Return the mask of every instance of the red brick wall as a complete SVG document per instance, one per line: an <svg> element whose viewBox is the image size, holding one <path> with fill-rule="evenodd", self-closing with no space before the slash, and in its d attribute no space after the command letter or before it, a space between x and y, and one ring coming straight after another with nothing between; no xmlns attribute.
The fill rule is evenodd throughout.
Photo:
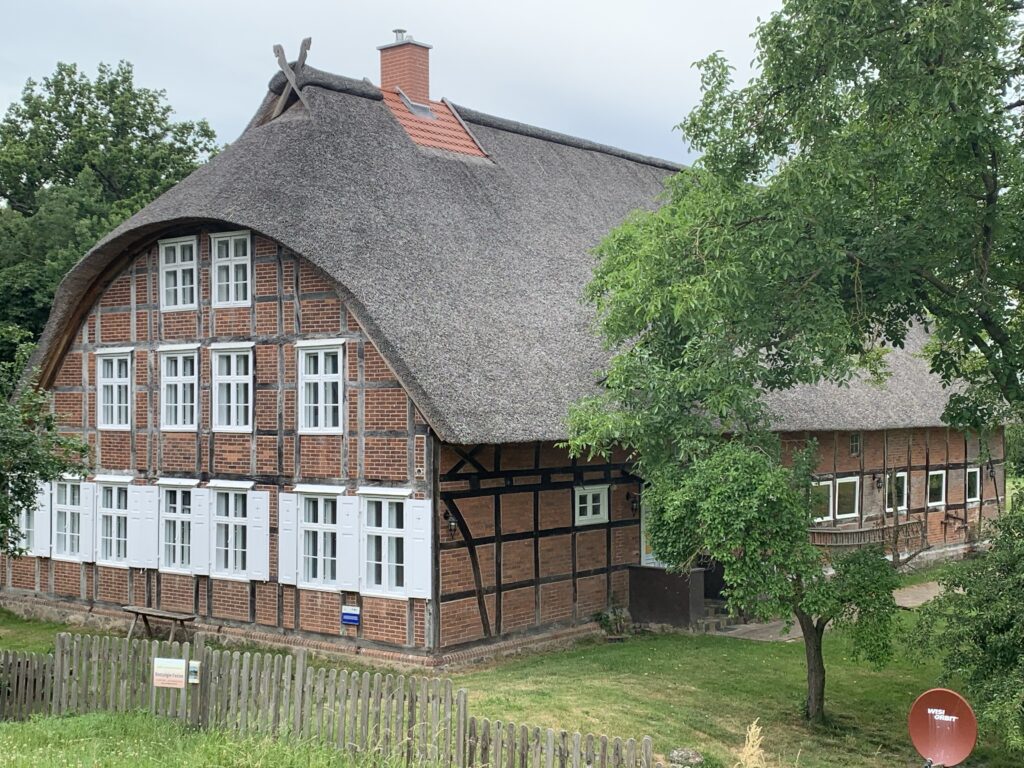
<svg viewBox="0 0 1024 768"><path fill-rule="evenodd" d="M625 605L628 589L627 567L639 561L639 520L632 501L639 488L618 456L609 464L576 462L551 443L492 446L441 446L441 502L437 522L440 535L440 643L443 648L535 629L592 620L593 615L615 604ZM609 523L575 526L573 486L584 484L609 485L610 519ZM449 536L445 512L456 515L461 524L454 536ZM481 613L481 603L485 606L486 624Z"/></svg>

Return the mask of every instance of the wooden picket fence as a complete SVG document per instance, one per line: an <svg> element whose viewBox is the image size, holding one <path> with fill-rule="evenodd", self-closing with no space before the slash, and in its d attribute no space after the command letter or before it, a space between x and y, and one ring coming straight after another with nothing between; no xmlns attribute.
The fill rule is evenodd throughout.
<svg viewBox="0 0 1024 768"><path fill-rule="evenodd" d="M345 752L377 754L409 765L430 763L450 768L662 768L653 758L651 738L623 739L553 730L470 716L466 692L445 679L340 670L309 665L304 649L291 654L246 653L210 648L201 632L192 643L59 634L53 655L0 651L0 720L22 720L34 715L82 714L99 711L125 712L143 710L199 728L216 728L240 733L309 740L332 745ZM153 664L158 657L200 661L199 681L179 689L154 687L152 681Z"/></svg>

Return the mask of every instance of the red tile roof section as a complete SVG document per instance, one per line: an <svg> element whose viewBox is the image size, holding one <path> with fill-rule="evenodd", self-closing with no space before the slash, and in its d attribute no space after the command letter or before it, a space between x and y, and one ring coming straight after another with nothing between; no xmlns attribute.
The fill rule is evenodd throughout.
<svg viewBox="0 0 1024 768"><path fill-rule="evenodd" d="M485 157L486 153L481 149L445 103L431 100L429 106L437 119L419 117L410 112L397 92L389 90L382 90L384 101L415 144L473 156Z"/></svg>

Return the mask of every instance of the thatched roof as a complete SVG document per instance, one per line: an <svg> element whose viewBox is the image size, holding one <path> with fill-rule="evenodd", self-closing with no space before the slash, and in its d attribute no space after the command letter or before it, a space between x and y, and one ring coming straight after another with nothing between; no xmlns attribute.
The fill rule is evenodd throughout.
<svg viewBox="0 0 1024 768"><path fill-rule="evenodd" d="M452 443L511 442L564 438L566 409L579 397L596 389L596 375L608 357L592 328L593 313L580 302L594 264L593 247L634 209L652 207L676 165L452 106L489 157L481 158L417 147L394 118L375 85L305 68L299 82L310 111L298 103L276 119L267 121L284 79L278 75L248 128L227 149L107 236L71 271L60 286L38 355L47 376L87 308L79 308L123 267L126 254L173 226L195 221L218 221L264 234L311 261L334 278L353 311L439 437ZM805 427L934 424L943 405L926 396L884 395L892 404L881 407L877 392L851 410L849 392L831 396L815 390L804 399L784 396L785 424Z"/></svg>

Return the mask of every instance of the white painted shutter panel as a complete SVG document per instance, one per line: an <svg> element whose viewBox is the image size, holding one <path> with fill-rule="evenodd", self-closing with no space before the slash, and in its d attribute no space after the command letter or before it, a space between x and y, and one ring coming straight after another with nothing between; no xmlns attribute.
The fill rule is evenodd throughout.
<svg viewBox="0 0 1024 768"><path fill-rule="evenodd" d="M160 540L158 524L159 487L153 486L128 485L128 564L135 568L157 568Z"/></svg>
<svg viewBox="0 0 1024 768"><path fill-rule="evenodd" d="M409 597L430 599L432 595L432 574L433 570L432 549L432 538L431 501L422 499L410 499L407 503L407 529L405 549L407 563L406 574L406 593Z"/></svg>
<svg viewBox="0 0 1024 768"><path fill-rule="evenodd" d="M39 557L49 557L51 553L52 499L51 493L52 487L50 483L40 483L37 491L33 538L33 546L28 550L30 554Z"/></svg>
<svg viewBox="0 0 1024 768"><path fill-rule="evenodd" d="M354 496L340 496L338 500L339 518L338 575L338 585L340 589L350 591L359 591L359 576L362 566L362 549L359 538L359 498Z"/></svg>
<svg viewBox="0 0 1024 768"><path fill-rule="evenodd" d="M96 483L81 482L80 487L80 544L79 559L85 562L94 562L96 550L94 536L98 527L95 523L96 515Z"/></svg>
<svg viewBox="0 0 1024 768"><path fill-rule="evenodd" d="M191 509L190 544L191 573L198 575L206 575L210 574L212 542L212 529L210 525L212 493L208 488L192 488L191 494L192 505Z"/></svg>
<svg viewBox="0 0 1024 768"><path fill-rule="evenodd" d="M250 580L257 581L269 581L269 492L250 490L248 494L248 513L249 517L247 547L247 570Z"/></svg>
<svg viewBox="0 0 1024 768"><path fill-rule="evenodd" d="M297 571L298 543L297 538L298 516L298 498L296 494L290 493L278 493L278 583L293 585L297 583Z"/></svg>

